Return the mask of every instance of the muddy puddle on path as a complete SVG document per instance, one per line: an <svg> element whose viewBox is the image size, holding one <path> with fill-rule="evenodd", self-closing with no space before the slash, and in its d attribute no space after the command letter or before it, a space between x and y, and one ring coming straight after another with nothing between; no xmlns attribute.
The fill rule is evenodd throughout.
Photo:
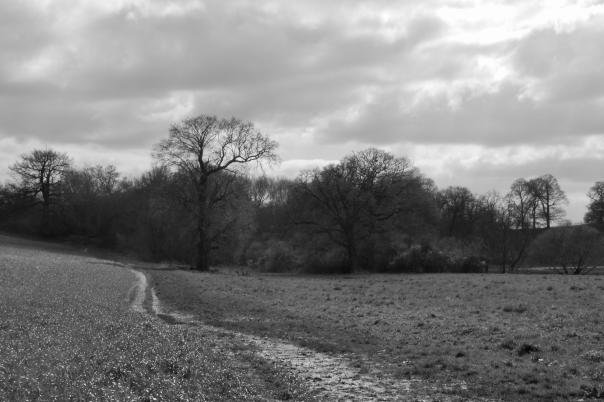
<svg viewBox="0 0 604 402"><path fill-rule="evenodd" d="M163 305L152 288L148 289L147 279L143 273L132 269L136 279L129 296L132 309L138 312L145 312L145 295L150 295L151 314L171 325L192 325L222 336L228 335L236 341L251 346L257 355L293 375L314 392L319 400L389 401L393 400L416 401L452 401L469 400L452 394L455 391L467 390L466 383L443 385L436 386L420 379L398 379L385 374L367 361L362 370L354 366L351 358L317 352L311 349L273 339L259 337L205 324L193 316L169 309Z"/></svg>

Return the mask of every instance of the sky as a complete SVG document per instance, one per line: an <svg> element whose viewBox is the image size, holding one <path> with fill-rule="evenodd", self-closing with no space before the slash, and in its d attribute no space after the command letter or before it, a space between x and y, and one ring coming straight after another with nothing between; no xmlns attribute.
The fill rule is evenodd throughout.
<svg viewBox="0 0 604 402"><path fill-rule="evenodd" d="M324 0L177 0L9 0L0 2L0 183L10 179L8 166L29 150L47 147L70 154L76 165L113 164L125 175L135 176L152 167L152 145L167 137L170 125L187 117L206 114L251 120L263 133L279 142L281 164L266 170L269 175L295 177L300 170L335 162L350 153L373 146L407 158L440 188L460 184L479 194L493 189L505 193L516 178L554 174L569 198L567 218L574 222L582 221L589 187L604 176L604 1L521 0L487 1L451 0L392 1Z"/></svg>

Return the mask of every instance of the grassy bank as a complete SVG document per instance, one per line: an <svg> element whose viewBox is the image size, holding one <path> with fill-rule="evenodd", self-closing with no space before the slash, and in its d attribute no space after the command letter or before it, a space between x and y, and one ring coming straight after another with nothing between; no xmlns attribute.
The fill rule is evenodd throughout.
<svg viewBox="0 0 604 402"><path fill-rule="evenodd" d="M195 327L173 326L130 309L129 292L135 278L130 271L84 255L71 254L68 248L0 236L0 400L259 400L287 398L304 399L310 398L296 384L294 379L284 376L256 357L244 346L235 344L232 340Z"/></svg>
<svg viewBox="0 0 604 402"><path fill-rule="evenodd" d="M484 397L511 400L562 400L604 396L604 277L540 275L359 275L339 277L264 275L241 275L233 271L213 273L156 270L149 272L160 299L176 308L195 314L210 323L244 332L284 339L317 350L356 356L359 365L366 365L368 370L376 368L402 378L419 376L441 384L465 381L469 388L464 397Z"/></svg>

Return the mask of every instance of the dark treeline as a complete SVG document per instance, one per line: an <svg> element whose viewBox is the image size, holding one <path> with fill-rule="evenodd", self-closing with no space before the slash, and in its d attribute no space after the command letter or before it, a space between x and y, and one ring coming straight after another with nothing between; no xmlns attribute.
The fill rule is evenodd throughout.
<svg viewBox="0 0 604 402"><path fill-rule="evenodd" d="M276 161L276 144L255 129L251 123L202 115L173 126L167 137L152 150L157 165L138 178L125 178L112 166L76 167L69 156L51 149L35 150L23 155L9 167L13 174L13 181L0 187L0 229L16 233L61 238L135 254L151 261L177 261L205 271L210 265L227 264L247 265L268 271L300 271L317 273L378 272L483 272L489 267L498 272L514 272L523 261L555 267L564 273L587 273L602 256L599 228L604 224L604 182L598 182L589 191L590 203L585 219L591 226L560 227L567 199L554 176L548 174L535 178L514 180L507 195L490 192L478 196L465 187L438 188L405 158L372 148L347 155L338 163L300 173L296 179L248 176L244 171L250 163Z"/></svg>

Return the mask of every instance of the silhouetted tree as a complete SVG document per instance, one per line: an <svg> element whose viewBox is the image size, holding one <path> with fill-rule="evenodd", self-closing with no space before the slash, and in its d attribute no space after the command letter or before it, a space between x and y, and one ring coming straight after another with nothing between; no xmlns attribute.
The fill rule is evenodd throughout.
<svg viewBox="0 0 604 402"><path fill-rule="evenodd" d="M396 229L403 232L404 223L400 219L410 205L408 198L415 196L414 192L420 187L421 178L406 158L397 158L386 152L371 148L344 158L340 163L306 172L300 175L293 197L298 206L299 216L297 223L309 225L318 233L326 235L331 241L344 249L347 257L349 272L363 267L363 259L371 258L376 249L372 249L371 238L387 231ZM413 192L408 191L412 186Z"/></svg>
<svg viewBox="0 0 604 402"><path fill-rule="evenodd" d="M557 179L550 174L546 174L533 180L533 190L534 196L538 201L541 207L541 211L540 215L543 219L547 228L550 228L552 222L556 222L564 217L565 211L563 207L568 201L564 192L560 187Z"/></svg>
<svg viewBox="0 0 604 402"><path fill-rule="evenodd" d="M42 234L47 235L51 233L50 222L50 209L61 194L61 190L60 186L65 174L70 167L71 163L70 159L66 154L57 152L51 149L35 150L29 153L22 155L20 160L11 166L10 169L15 175L18 181L17 185L22 193L32 197L36 202L42 205L42 216L40 228Z"/></svg>
<svg viewBox="0 0 604 402"><path fill-rule="evenodd" d="M531 245L529 253L530 261L534 264L542 266L552 267L558 269L560 273L569 274L578 274L587 273L592 270L604 261L604 244L601 233L597 230L588 226L560 226L544 232L537 237Z"/></svg>
<svg viewBox="0 0 604 402"><path fill-rule="evenodd" d="M116 236L116 224L118 219L125 219L120 206L122 195L117 193L123 184L120 180L120 176L116 168L112 165L103 166L98 165L81 169L70 169L64 174L63 185L63 203L62 214L64 222L70 234L84 236L90 240L95 239L105 246L110 246L114 244Z"/></svg>
<svg viewBox="0 0 604 402"><path fill-rule="evenodd" d="M465 187L452 186L438 192L437 199L441 214L441 220L443 224L443 234L446 236L465 238L472 236L474 231L475 209L477 205L474 195Z"/></svg>
<svg viewBox="0 0 604 402"><path fill-rule="evenodd" d="M508 243L509 247L506 252L509 257L509 266L511 270L515 269L525 256L526 251L530 243L534 237L534 231L532 231L530 222L533 218L532 213L536 213L536 207L538 200L536 186L534 182L528 181L523 178L519 178L512 183L510 191L505 198L504 204L502 212L509 221L512 230L508 231ZM537 220L533 220L535 227Z"/></svg>
<svg viewBox="0 0 604 402"><path fill-rule="evenodd" d="M292 214L297 214L297 211L291 211L288 209L290 192L295 183L291 180L283 178L275 178L264 176L251 178L249 183L250 199L255 211L255 229L258 240L269 238L275 236L281 239L291 227L292 219L291 218Z"/></svg>
<svg viewBox="0 0 604 402"><path fill-rule="evenodd" d="M278 144L258 131L253 124L236 119L219 119L214 116L200 115L200 116L183 120L180 124L174 124L169 131L169 137L156 145L154 157L161 163L176 170L183 178L182 189L191 189L194 196L186 201L195 213L198 239L196 250L195 268L199 270L208 270L210 261L209 257L214 234L209 233L209 219L216 201L227 195L219 184L211 186L210 178L223 172L233 174L238 173L237 166L257 161L273 161L277 158L275 152Z"/></svg>
<svg viewBox="0 0 604 402"><path fill-rule="evenodd" d="M600 227L604 226L604 181L597 181L589 190L587 194L588 198L590 199L590 203L588 205L588 210L584 218L584 223L591 223L596 224Z"/></svg>
<svg viewBox="0 0 604 402"><path fill-rule="evenodd" d="M523 230L527 228L531 210L535 202L534 193L528 181L523 178L519 178L513 182L507 197L509 206L514 224L517 229Z"/></svg>
<svg viewBox="0 0 604 402"><path fill-rule="evenodd" d="M536 229L541 223L543 217L540 211L542 194L544 189L543 181L539 178L535 178L527 181L525 183L529 196L527 201L528 213L528 218L530 221L532 229Z"/></svg>

